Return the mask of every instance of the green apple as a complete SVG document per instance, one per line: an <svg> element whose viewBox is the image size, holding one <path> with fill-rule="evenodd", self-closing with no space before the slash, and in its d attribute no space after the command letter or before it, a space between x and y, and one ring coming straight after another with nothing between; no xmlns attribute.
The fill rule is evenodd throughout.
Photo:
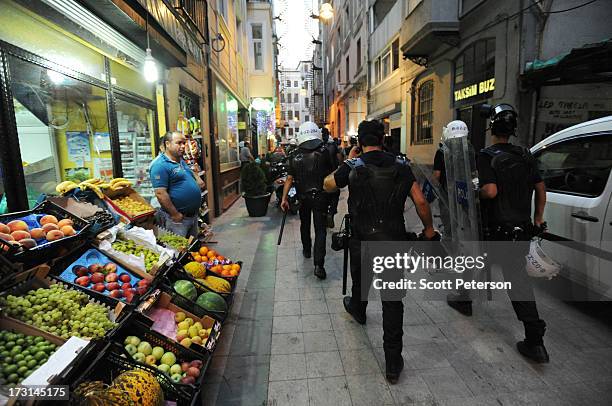
<svg viewBox="0 0 612 406"><path fill-rule="evenodd" d="M183 321L177 324L177 330L188 330L190 326L190 325L187 321Z"/></svg>
<svg viewBox="0 0 612 406"><path fill-rule="evenodd" d="M170 368L171 367L165 364L161 364L156 368L159 370L167 374L169 374Z"/></svg>
<svg viewBox="0 0 612 406"><path fill-rule="evenodd" d="M176 356L171 352L165 352L161 358L161 363L170 366L175 364L176 362Z"/></svg>
<svg viewBox="0 0 612 406"><path fill-rule="evenodd" d="M182 372L181 365L179 364L175 364L170 367L170 373L173 375L177 374L181 374Z"/></svg>
<svg viewBox="0 0 612 406"><path fill-rule="evenodd" d="M186 318L186 314L183 312L179 312L175 313L175 322L178 323L182 322Z"/></svg>
<svg viewBox="0 0 612 406"><path fill-rule="evenodd" d="M143 341L138 345L138 352L140 352L146 355L151 355L152 351L152 347L149 342Z"/></svg>
<svg viewBox="0 0 612 406"><path fill-rule="evenodd" d="M138 337L134 336L131 336L131 340L130 343L135 346L138 347L141 342L141 341Z"/></svg>
<svg viewBox="0 0 612 406"><path fill-rule="evenodd" d="M179 383L182 378L182 375L180 374L173 374L171 377L172 381L176 382L174 383Z"/></svg>
<svg viewBox="0 0 612 406"><path fill-rule="evenodd" d="M146 355L140 352L138 352L133 355L133 359L137 361L137 362L141 362L144 363L145 361Z"/></svg>
<svg viewBox="0 0 612 406"><path fill-rule="evenodd" d="M188 333L190 338L192 338L198 336L199 329L194 325L190 327L189 326Z"/></svg>
<svg viewBox="0 0 612 406"><path fill-rule="evenodd" d="M131 343L131 341L133 336L127 336L124 341L124 345L132 344Z"/></svg>
<svg viewBox="0 0 612 406"><path fill-rule="evenodd" d="M157 346L152 349L152 354L155 358L156 360L160 360L162 357L165 351L164 350L162 347Z"/></svg>
<svg viewBox="0 0 612 406"><path fill-rule="evenodd" d="M127 344L125 347L126 351L131 355L133 355L138 352L137 347L131 344Z"/></svg>
<svg viewBox="0 0 612 406"><path fill-rule="evenodd" d="M147 355L145 359L145 363L149 364L150 365L155 365L157 360L156 359L153 355Z"/></svg>

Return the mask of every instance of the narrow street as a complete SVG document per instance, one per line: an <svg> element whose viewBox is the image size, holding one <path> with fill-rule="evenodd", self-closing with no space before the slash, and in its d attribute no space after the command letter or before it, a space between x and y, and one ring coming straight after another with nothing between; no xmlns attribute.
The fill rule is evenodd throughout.
<svg viewBox="0 0 612 406"><path fill-rule="evenodd" d="M461 316L442 302L416 302L408 296L405 300L403 354L406 364L398 384L389 386L384 377L384 359L382 347L382 315L380 302L369 302L367 324L362 326L353 321L342 306L342 252L333 252L328 246L326 259L327 279L321 282L312 275L312 261L302 258L298 216L288 216L281 247L276 245L282 212L271 206L265 218L248 218L242 199L215 222L216 234L224 251L235 252L244 262L244 273L240 279L232 315L225 324L221 341L204 381L203 397L205 405L543 405L608 405L612 394L612 365L604 361L612 358L612 333L609 303L591 303L588 310L576 304L562 302L541 292L537 293L538 307L548 326L545 342L551 358L550 364L538 365L526 361L515 349L515 343L522 338L522 326L516 319L509 302L495 301L476 307L472 318ZM415 231L420 229L414 211L408 203L408 224ZM344 191L338 213L346 212L346 192Z"/></svg>

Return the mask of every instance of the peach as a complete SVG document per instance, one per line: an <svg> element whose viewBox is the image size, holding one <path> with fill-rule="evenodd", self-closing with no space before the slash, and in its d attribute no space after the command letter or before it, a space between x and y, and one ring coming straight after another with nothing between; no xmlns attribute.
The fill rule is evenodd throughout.
<svg viewBox="0 0 612 406"><path fill-rule="evenodd" d="M19 243L27 249L29 249L33 248L37 246L37 244L35 240L30 238L26 238L19 241Z"/></svg>
<svg viewBox="0 0 612 406"><path fill-rule="evenodd" d="M59 228L56 224L50 223L46 223L42 228L45 233L46 234L53 230L59 230Z"/></svg>
<svg viewBox="0 0 612 406"><path fill-rule="evenodd" d="M57 224L60 229L64 226L71 226L74 224L72 220L70 219L63 219L59 221L58 224Z"/></svg>
<svg viewBox="0 0 612 406"><path fill-rule="evenodd" d="M41 228L35 228L31 230L30 231L31 237L35 239L44 239L46 234L46 232Z"/></svg>
<svg viewBox="0 0 612 406"><path fill-rule="evenodd" d="M45 215L39 220L40 224L44 226L44 225L48 223L52 223L57 224L58 222L57 218L55 216L51 215Z"/></svg>
<svg viewBox="0 0 612 406"><path fill-rule="evenodd" d="M29 228L25 222L21 220L13 220L7 224L11 232L18 231L29 231Z"/></svg>
<svg viewBox="0 0 612 406"><path fill-rule="evenodd" d="M71 236L76 234L75 230L74 229L71 225L65 225L61 227L60 230L65 236Z"/></svg>
<svg viewBox="0 0 612 406"><path fill-rule="evenodd" d="M17 241L19 241L27 238L31 238L31 234L26 231L19 230L11 232L11 236Z"/></svg>
<svg viewBox="0 0 612 406"><path fill-rule="evenodd" d="M5 241L14 241L14 237L13 239L12 235L4 233L0 233L0 239L1 239Z"/></svg>
<svg viewBox="0 0 612 406"><path fill-rule="evenodd" d="M10 234L11 231L9 227L6 225L2 223L0 223L0 233L9 234Z"/></svg>
<svg viewBox="0 0 612 406"><path fill-rule="evenodd" d="M47 233L46 238L49 241L53 241L58 240L64 237L64 235L62 231L58 230L52 230Z"/></svg>

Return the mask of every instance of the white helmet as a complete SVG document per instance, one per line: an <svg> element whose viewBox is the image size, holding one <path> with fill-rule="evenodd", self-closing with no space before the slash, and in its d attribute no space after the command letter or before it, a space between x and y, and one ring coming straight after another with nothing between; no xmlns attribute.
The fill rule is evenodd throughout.
<svg viewBox="0 0 612 406"><path fill-rule="evenodd" d="M308 121L300 125L297 136L297 140L298 146L308 141L315 140L322 140L322 133L318 126L313 122Z"/></svg>
<svg viewBox="0 0 612 406"><path fill-rule="evenodd" d="M539 238L531 241L530 246L530 251L526 258L526 269L529 276L539 278L544 277L550 280L558 274L561 268L561 266L544 252L541 246Z"/></svg>
<svg viewBox="0 0 612 406"><path fill-rule="evenodd" d="M446 127L443 127L442 143L443 142L449 139L464 137L468 135L469 131L466 124L462 121L458 120L455 120L448 123Z"/></svg>
<svg viewBox="0 0 612 406"><path fill-rule="evenodd" d="M295 146L297 145L297 142L295 138L291 138L290 140L289 138L289 144Z"/></svg>

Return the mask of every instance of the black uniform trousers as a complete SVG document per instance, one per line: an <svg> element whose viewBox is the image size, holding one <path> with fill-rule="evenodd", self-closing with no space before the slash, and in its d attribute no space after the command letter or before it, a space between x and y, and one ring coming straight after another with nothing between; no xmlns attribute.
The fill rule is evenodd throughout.
<svg viewBox="0 0 612 406"><path fill-rule="evenodd" d="M313 220L315 233L314 250L313 257L315 266L324 266L326 251L326 238L327 234L326 225L326 212L327 204L308 198L302 198L300 201L299 213L300 219L300 229L302 245L304 250L309 251L312 249L311 229L311 216ZM320 198L326 201L325 197Z"/></svg>
<svg viewBox="0 0 612 406"><path fill-rule="evenodd" d="M340 190L337 191L329 194L329 214L333 216L337 213L337 209L339 202L340 194Z"/></svg>
<svg viewBox="0 0 612 406"><path fill-rule="evenodd" d="M383 346L386 358L393 357L399 357L402 351L403 319L404 306L402 301L382 301L383 321ZM349 241L350 267L352 283L351 298L351 309L361 314L365 314L368 302L361 299L362 286L372 286L373 272L369 272L365 275L362 275L361 268L361 240L357 238L351 238Z"/></svg>
<svg viewBox="0 0 612 406"><path fill-rule="evenodd" d="M488 252L491 262L500 265L504 280L512 284L512 289L508 290L508 294L517 317L524 325L527 342L532 345L542 344L542 338L544 334L546 323L539 317L531 280L526 271L526 256L529 252L530 243L529 236L519 237L515 240L504 238L504 235L494 235L488 237L485 243L486 252Z"/></svg>

